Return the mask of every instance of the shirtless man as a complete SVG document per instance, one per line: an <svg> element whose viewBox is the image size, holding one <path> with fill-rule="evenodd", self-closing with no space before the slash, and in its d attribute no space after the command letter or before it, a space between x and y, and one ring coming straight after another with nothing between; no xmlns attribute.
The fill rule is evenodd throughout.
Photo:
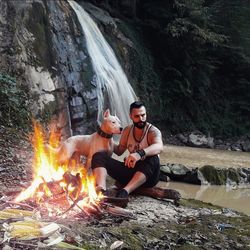
<svg viewBox="0 0 250 250"><path fill-rule="evenodd" d="M119 144L114 146L114 153L120 156L128 149L129 153L123 163L117 160L112 158L105 152L97 152L92 159L92 167L96 182L97 190L102 190L105 195L106 185L106 180L107 174L109 175L123 185L124 187L118 191L116 197L123 198L127 198L130 193L140 186L147 187L152 187L156 185L159 180L160 166L159 155L163 148L162 136L160 130L151 124L147 122L147 118L146 109L143 103L137 100L130 105L130 118L133 123L125 128L122 133Z"/></svg>

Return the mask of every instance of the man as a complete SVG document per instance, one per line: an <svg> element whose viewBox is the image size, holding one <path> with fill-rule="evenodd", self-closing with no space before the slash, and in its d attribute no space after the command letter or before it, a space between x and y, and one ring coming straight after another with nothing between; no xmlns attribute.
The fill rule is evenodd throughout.
<svg viewBox="0 0 250 250"><path fill-rule="evenodd" d="M127 198L130 193L140 186L148 187L152 187L156 185L159 179L160 167L160 163L158 154L160 154L163 148L162 136L160 130L151 124L147 122L147 118L146 109L143 103L137 100L130 105L130 118L133 123L125 128L122 133L119 144L114 146L114 153L120 156L128 149L129 153L123 163L108 156L106 152L99 152L94 155L92 161L92 166L94 177L95 175L97 189L102 190L105 195L106 184L107 173L125 187L118 191L116 197L123 198Z"/></svg>

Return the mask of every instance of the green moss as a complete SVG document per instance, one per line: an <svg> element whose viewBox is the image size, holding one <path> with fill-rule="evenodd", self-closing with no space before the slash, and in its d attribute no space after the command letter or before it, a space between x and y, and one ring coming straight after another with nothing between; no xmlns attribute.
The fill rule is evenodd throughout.
<svg viewBox="0 0 250 250"><path fill-rule="evenodd" d="M224 169L216 169L214 166L206 165L199 169L199 170L203 175L206 180L211 184L216 185L224 185L226 184L228 179L229 179L232 181L237 183L237 185L240 181L240 176L237 169L232 168Z"/></svg>
<svg viewBox="0 0 250 250"><path fill-rule="evenodd" d="M126 246L130 247L128 248L139 249L143 249L143 244L138 236L134 233L139 231L134 230L133 227L135 226L131 225L128 227L121 227L112 229L111 233L115 235L117 239L119 239L125 242Z"/></svg>
<svg viewBox="0 0 250 250"><path fill-rule="evenodd" d="M206 180L211 184L216 185L222 185L226 184L227 176L227 174L225 170L223 169L217 169L213 166L209 165L206 165L199 169L199 170L203 175Z"/></svg>
<svg viewBox="0 0 250 250"><path fill-rule="evenodd" d="M91 83L93 76L93 70L91 65L92 65L89 61L86 65L85 70L80 72L80 77L84 83L84 91L89 91L94 88L94 87L95 86L91 85ZM89 59L84 59L87 60Z"/></svg>
<svg viewBox="0 0 250 250"><path fill-rule="evenodd" d="M238 184L240 181L240 176L237 169L231 168L229 168L227 172L227 177L232 181L236 182Z"/></svg>
<svg viewBox="0 0 250 250"><path fill-rule="evenodd" d="M94 246L93 244L83 243L80 247L86 250L97 250L101 248L98 246Z"/></svg>
<svg viewBox="0 0 250 250"><path fill-rule="evenodd" d="M17 83L15 78L8 75L0 72L0 124L5 126L16 127L26 129L30 129L31 119L31 115L30 111L28 107L28 102L29 98L27 93L28 93L27 89Z"/></svg>
<svg viewBox="0 0 250 250"><path fill-rule="evenodd" d="M210 203L206 203L198 200L192 199L181 199L180 201L180 205L187 207L194 208L206 208L213 209L218 208L216 209L221 209L221 207L220 206L216 206Z"/></svg>
<svg viewBox="0 0 250 250"><path fill-rule="evenodd" d="M227 217L223 215L212 215L210 218L211 222L215 224L217 223L224 224L229 224L231 227L223 230L223 233L227 235L231 238L236 240L238 236L238 238L242 238L242 236L245 236L250 237L250 217L242 214L241 216L237 217Z"/></svg>
<svg viewBox="0 0 250 250"><path fill-rule="evenodd" d="M49 28L49 24L47 19L47 15L44 8L42 4L38 2L33 2L32 7L29 11L29 17L26 22L26 26L29 31L33 34L35 38L33 42L33 49L35 53L36 57L34 57L36 60L36 64L40 66L42 66L46 68L49 68L52 63L53 57L53 53L51 53L51 47L52 49L51 42Z"/></svg>
<svg viewBox="0 0 250 250"><path fill-rule="evenodd" d="M200 249L200 247L188 244L185 244L177 248L180 250L193 250Z"/></svg>
<svg viewBox="0 0 250 250"><path fill-rule="evenodd" d="M42 121L46 123L50 121L51 121L52 115L56 113L57 112L58 104L56 100L54 101L52 101L46 104L45 105L43 109L40 113L39 116L42 120Z"/></svg>

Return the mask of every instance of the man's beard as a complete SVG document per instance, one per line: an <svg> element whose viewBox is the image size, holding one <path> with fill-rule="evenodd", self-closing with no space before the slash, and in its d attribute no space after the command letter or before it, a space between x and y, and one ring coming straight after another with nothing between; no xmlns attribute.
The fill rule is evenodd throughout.
<svg viewBox="0 0 250 250"><path fill-rule="evenodd" d="M141 121L139 122L133 122L134 126L140 129L143 129L146 125L146 121Z"/></svg>

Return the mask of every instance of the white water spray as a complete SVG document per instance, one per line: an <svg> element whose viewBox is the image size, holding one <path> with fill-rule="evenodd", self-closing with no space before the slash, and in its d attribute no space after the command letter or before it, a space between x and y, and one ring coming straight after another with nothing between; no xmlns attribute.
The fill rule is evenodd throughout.
<svg viewBox="0 0 250 250"><path fill-rule="evenodd" d="M131 86L112 49L106 41L95 23L89 15L80 5L73 1L69 0L69 3L75 12L77 16L82 28L86 38L87 49L91 59L93 68L96 75L97 92L98 100L98 120L100 121L102 114L104 106L104 99L103 90L107 91L109 106L111 110L111 113L115 114L119 117L121 121L123 126L129 125L129 105L137 99L136 95Z"/></svg>

